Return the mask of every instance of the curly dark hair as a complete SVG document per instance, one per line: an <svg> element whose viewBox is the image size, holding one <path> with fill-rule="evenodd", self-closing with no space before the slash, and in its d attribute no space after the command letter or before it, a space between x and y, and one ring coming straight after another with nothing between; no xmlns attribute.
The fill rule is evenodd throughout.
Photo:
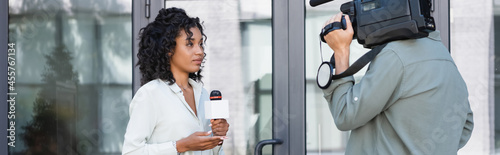
<svg viewBox="0 0 500 155"><path fill-rule="evenodd" d="M176 83L170 68L170 60L173 55L176 44L176 37L180 36L182 29L187 35L189 40L193 35L189 28L199 28L205 42L207 37L204 33L202 25L198 17L189 17L183 9L173 7L166 9L161 9L155 20L140 30L139 42L138 61L136 65L139 66L142 75L141 80L141 86L149 82L150 81L158 78L167 81L169 85ZM195 73L189 73L189 78L190 78L196 81L201 81L201 69Z"/></svg>

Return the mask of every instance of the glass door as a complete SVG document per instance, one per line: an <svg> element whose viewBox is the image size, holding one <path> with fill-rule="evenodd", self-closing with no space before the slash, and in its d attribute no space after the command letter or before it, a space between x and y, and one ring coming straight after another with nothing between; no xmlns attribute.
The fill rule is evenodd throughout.
<svg viewBox="0 0 500 155"><path fill-rule="evenodd" d="M321 53L325 62L329 60L333 53L333 52L326 43L322 43L322 53L319 46L320 40L318 35L324 24L331 17L339 12L341 4L353 0L337 0L332 2L327 3L314 7L307 5L306 10L306 83L306 99L307 137L307 155L334 154L343 154L346 146L349 135L349 132L338 130L335 124L327 103L323 96L323 91L316 85L316 78L317 70L321 62ZM362 47L356 40L351 45L351 50L350 63L354 62L361 56L369 50ZM357 83L360 80L366 71L366 67L354 75Z"/></svg>
<svg viewBox="0 0 500 155"><path fill-rule="evenodd" d="M307 111L306 116L307 127L306 131L307 141L307 155L332 154L330 155L344 154L346 146L350 133L349 131L341 131L337 129L327 103L323 96L323 91L316 85L316 76L318 67L322 63L321 54L325 62L330 60L333 52L327 44L321 42L323 51L320 53L320 39L318 36L326 21L336 14L340 12L341 5L352 0L336 0L312 8L310 5L306 5L306 13L305 22L306 38L305 42L306 46L306 97L306 107ZM448 1L434 1L432 13L436 21L437 28L441 33L442 42L449 48L449 5ZM354 39L350 47L350 63L353 63L364 54L369 51L361 45ZM356 84L362 79L366 71L368 65L354 75ZM308 4L310 0L305 0Z"/></svg>

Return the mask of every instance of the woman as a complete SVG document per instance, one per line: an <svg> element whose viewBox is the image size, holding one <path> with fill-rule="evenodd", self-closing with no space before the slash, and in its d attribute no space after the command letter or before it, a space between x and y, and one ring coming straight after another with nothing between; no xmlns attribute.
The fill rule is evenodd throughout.
<svg viewBox="0 0 500 155"><path fill-rule="evenodd" d="M130 103L130 119L127 127L123 149L123 154L138 154L142 155L155 154L176 154L180 153L189 154L223 154L221 146L228 130L229 125L225 119L209 120L204 118L204 102L209 100L209 95L201 83L200 68L205 56L203 44L206 38L198 18L192 18L187 16L184 10L178 8L160 9L158 15L153 22L141 29L138 57L138 65L142 74L141 86Z"/></svg>

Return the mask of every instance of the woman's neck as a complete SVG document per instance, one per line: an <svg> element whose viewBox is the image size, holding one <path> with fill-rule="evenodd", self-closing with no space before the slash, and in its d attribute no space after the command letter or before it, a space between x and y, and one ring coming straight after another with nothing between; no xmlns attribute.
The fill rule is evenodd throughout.
<svg viewBox="0 0 500 155"><path fill-rule="evenodd" d="M182 89L187 89L189 86L189 74L184 73L176 74L174 73L173 75L177 85L181 86L182 87L184 88Z"/></svg>

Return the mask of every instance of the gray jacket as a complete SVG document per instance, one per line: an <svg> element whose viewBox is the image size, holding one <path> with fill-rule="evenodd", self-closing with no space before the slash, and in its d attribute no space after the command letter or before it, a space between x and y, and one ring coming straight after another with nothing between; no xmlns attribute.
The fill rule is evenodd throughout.
<svg viewBox="0 0 500 155"><path fill-rule="evenodd" d="M469 103L466 85L448 51L440 41L439 32L433 32L425 38L390 42L371 63L365 75L356 85L352 76L332 81L330 87L324 90L324 96L328 102L333 117L338 128L344 131L352 130L346 150L346 154L362 155L363 154L456 154L458 150L464 146L470 138L473 127L473 116Z"/></svg>

